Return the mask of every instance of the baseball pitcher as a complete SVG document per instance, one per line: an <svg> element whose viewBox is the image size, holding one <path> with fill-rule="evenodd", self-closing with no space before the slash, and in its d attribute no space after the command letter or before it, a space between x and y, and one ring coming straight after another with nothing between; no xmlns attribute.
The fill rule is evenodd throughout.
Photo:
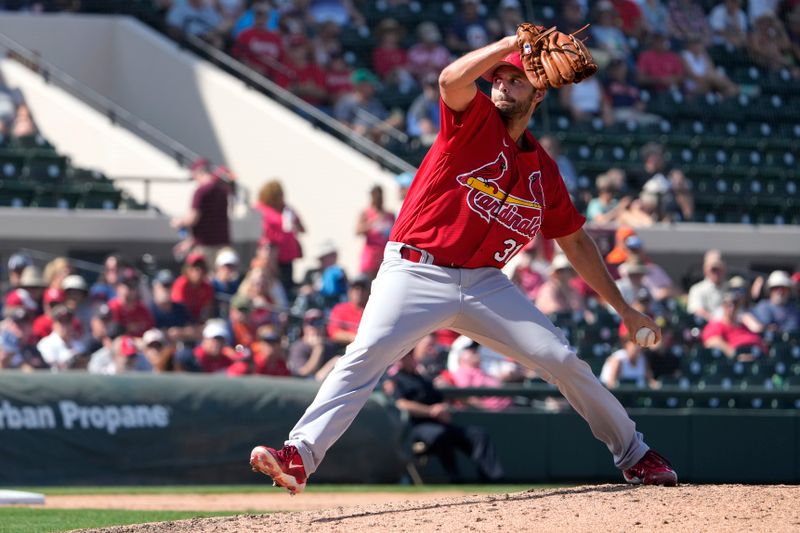
<svg viewBox="0 0 800 533"><path fill-rule="evenodd" d="M575 36L525 23L511 36L462 56L440 72L441 131L418 170L393 229L356 336L280 450L258 445L251 453L251 466L293 494L301 492L329 449L348 428L388 366L409 351L424 335L442 327L454 330L537 371L558 389L589 425L595 437L605 443L627 482L676 486L678 477L667 460L649 448L622 406L576 354L561 331L552 324L500 270L537 233L557 241L577 272L618 312L629 331L650 330L657 343L661 332L652 320L625 303L608 272L594 242L583 229L585 219L575 210L554 161L547 155L526 126L549 89L580 81L597 72L589 52ZM490 98L478 90L474 82L481 76L492 83Z"/></svg>

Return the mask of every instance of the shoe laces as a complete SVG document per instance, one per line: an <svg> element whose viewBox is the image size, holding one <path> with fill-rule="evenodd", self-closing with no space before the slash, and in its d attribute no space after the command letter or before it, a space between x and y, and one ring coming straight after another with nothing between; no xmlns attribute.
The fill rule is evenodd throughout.
<svg viewBox="0 0 800 533"><path fill-rule="evenodd" d="M276 455L285 463L289 464L292 457L297 454L297 449L293 446L284 445L282 449L277 451Z"/></svg>

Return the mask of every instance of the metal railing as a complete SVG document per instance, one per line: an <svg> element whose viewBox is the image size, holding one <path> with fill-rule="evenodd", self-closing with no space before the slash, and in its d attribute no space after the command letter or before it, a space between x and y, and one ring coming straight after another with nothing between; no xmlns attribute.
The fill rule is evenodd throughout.
<svg viewBox="0 0 800 533"><path fill-rule="evenodd" d="M154 206L150 203L152 184L193 184L191 177L184 178L162 177L119 176L115 176L112 181L119 182L126 182L141 183L143 187L143 192L144 202L149 208ZM250 190L237 182L228 182L234 189L231 195L236 203L248 206L250 205Z"/></svg>
<svg viewBox="0 0 800 533"><path fill-rule="evenodd" d="M4 49L6 56L17 61L40 75L46 83L56 85L103 114L113 123L121 126L147 141L164 152L171 155L182 166L186 166L200 157L197 153L146 122L72 77L41 57L39 53L32 51L0 31L0 49Z"/></svg>

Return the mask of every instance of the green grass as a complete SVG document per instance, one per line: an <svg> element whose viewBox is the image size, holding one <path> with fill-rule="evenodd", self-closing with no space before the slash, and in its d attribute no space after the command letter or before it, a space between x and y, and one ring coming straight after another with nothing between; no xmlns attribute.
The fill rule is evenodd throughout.
<svg viewBox="0 0 800 533"><path fill-rule="evenodd" d="M40 487L7 487L19 490L42 493L46 495L135 494L216 494L239 493L270 493L276 490L269 483L250 485L185 485L163 486L100 486ZM450 491L456 491L466 493L497 493L518 492L531 489L562 487L572 485L533 485L529 484L477 485L457 485L435 484L421 486L405 485L359 485L309 484L305 492L312 493L373 492L408 493Z"/></svg>
<svg viewBox="0 0 800 533"><path fill-rule="evenodd" d="M198 517L226 516L240 513L226 512L159 511L140 511L97 509L50 509L19 507L0 508L0 533L42 533L59 532L82 528L91 528L149 522L176 520Z"/></svg>

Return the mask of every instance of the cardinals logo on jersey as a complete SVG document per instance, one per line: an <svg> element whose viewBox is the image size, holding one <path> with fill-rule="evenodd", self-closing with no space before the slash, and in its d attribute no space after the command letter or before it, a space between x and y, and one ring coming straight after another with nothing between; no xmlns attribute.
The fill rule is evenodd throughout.
<svg viewBox="0 0 800 533"><path fill-rule="evenodd" d="M467 194L467 203L470 209L475 212L488 222L494 219L503 226L529 239L535 236L541 224L541 213L544 201L544 193L541 181L541 171L534 171L526 179L527 187L519 186L517 190L525 192L524 197L514 196L500 188L499 183L509 168L505 153L501 152L493 162L455 177L459 184L470 189Z"/></svg>

